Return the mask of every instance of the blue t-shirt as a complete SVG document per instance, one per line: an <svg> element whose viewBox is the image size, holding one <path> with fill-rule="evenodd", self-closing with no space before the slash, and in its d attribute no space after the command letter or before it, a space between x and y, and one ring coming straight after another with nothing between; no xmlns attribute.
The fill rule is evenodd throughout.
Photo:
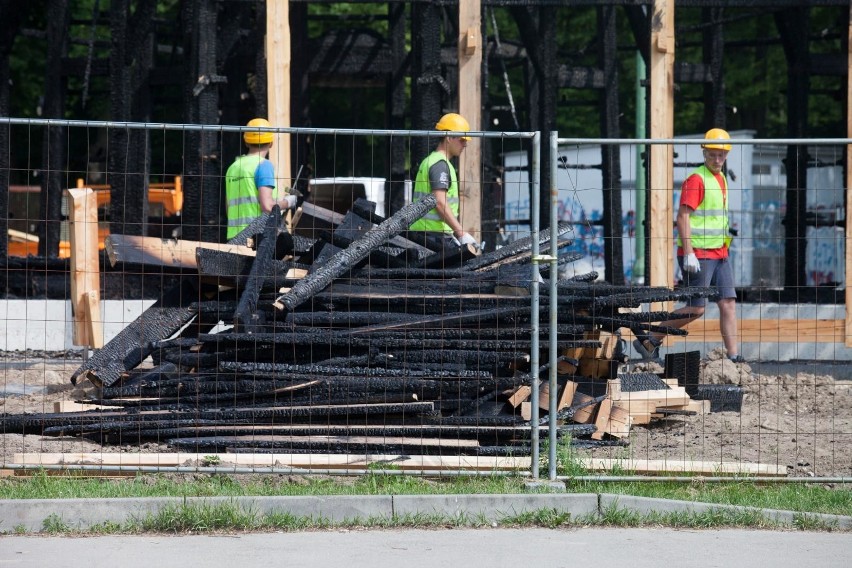
<svg viewBox="0 0 852 568"><path fill-rule="evenodd" d="M272 162L267 159L263 159L259 164L255 172L255 184L257 188L265 186L275 188L274 169Z"/></svg>

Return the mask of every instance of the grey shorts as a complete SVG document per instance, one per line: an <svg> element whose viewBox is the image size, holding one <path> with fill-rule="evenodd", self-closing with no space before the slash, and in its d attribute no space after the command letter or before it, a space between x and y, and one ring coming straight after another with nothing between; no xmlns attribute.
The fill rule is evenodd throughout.
<svg viewBox="0 0 852 568"><path fill-rule="evenodd" d="M678 260L682 273L684 286L691 287L708 287L715 286L717 290L719 299L737 298L734 284L733 271L729 259L699 259L701 269L696 275L683 270L683 257L678 256ZM690 299L685 303L689 306L700 307L706 306L707 298L702 297Z"/></svg>

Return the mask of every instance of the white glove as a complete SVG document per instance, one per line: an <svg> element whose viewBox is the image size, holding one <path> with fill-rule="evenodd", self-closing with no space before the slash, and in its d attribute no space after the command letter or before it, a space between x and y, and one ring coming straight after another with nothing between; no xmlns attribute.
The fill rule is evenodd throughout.
<svg viewBox="0 0 852 568"><path fill-rule="evenodd" d="M700 265L699 261L694 253L690 253L684 257L683 265L683 269L687 272L691 273L696 274L700 271Z"/></svg>
<svg viewBox="0 0 852 568"><path fill-rule="evenodd" d="M459 246L472 245L478 248L478 244L474 238L469 234L465 232L458 240Z"/></svg>
<svg viewBox="0 0 852 568"><path fill-rule="evenodd" d="M297 203L297 196L293 195L288 195L283 198L282 202L282 206L286 209L291 209L296 207Z"/></svg>

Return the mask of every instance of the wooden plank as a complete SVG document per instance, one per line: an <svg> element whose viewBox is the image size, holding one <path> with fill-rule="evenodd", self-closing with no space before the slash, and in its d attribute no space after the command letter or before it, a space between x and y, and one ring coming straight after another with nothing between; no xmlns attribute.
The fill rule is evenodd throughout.
<svg viewBox="0 0 852 568"><path fill-rule="evenodd" d="M576 411L571 421L581 424L587 424L592 422L595 414L596 406L598 405L589 405L581 408ZM592 401L593 397L584 394L579 392L575 392L571 405L576 406L580 404Z"/></svg>
<svg viewBox="0 0 852 568"><path fill-rule="evenodd" d="M521 403L521 417L527 421L531 420L532 416L531 407L532 409L532 403L529 401L525 401Z"/></svg>
<svg viewBox="0 0 852 568"><path fill-rule="evenodd" d="M741 342L776 343L797 343L802 341L822 343L840 343L844 341L845 327L845 320L839 319L744 319L737 322ZM684 328L689 332L689 336L669 336L666 340L666 345L675 345L685 342L704 341L714 343L722 343L719 319L706 319L702 318L691 323Z"/></svg>
<svg viewBox="0 0 852 568"><path fill-rule="evenodd" d="M103 410L107 409L112 410L119 410L123 407L115 406L95 405L83 404L72 401L55 401L54 403L53 412L57 413L74 412L85 412L91 410Z"/></svg>
<svg viewBox="0 0 852 568"><path fill-rule="evenodd" d="M483 43L481 33L481 0L467 0L458 4L458 70L459 76L458 83L459 113L467 119L473 131L481 131L482 95L482 69ZM481 241L481 162L482 138L472 138L460 158L459 186L460 208L460 221L465 231L471 234L477 241Z"/></svg>
<svg viewBox="0 0 852 568"><path fill-rule="evenodd" d="M85 319L88 326L87 331L90 342L90 346L94 348L102 348L104 344L103 323L100 308L100 295L99 290L90 290L84 294Z"/></svg>
<svg viewBox="0 0 852 568"><path fill-rule="evenodd" d="M257 253L245 245L239 245L198 241L167 239L140 236L111 234L106 239L106 249L110 264L114 266L119 262L183 268L197 269L196 249L202 248L254 257Z"/></svg>
<svg viewBox="0 0 852 568"><path fill-rule="evenodd" d="M36 466L45 465L120 465L132 467L177 466L189 463L207 463L212 459L218 459L221 464L250 467L285 467L339 469L364 469L374 464L389 463L402 469L441 470L523 470L531 468L531 458L527 456L516 457L395 455L295 454L161 453L112 453L98 452L76 453L33 453L14 453L11 464ZM692 460L667 460L588 458L579 458L583 467L592 471L611 471L616 468L624 471L647 474L656 473L698 473L712 475L775 476L782 477L787 475L786 466L781 465Z"/></svg>
<svg viewBox="0 0 852 568"><path fill-rule="evenodd" d="M643 404L654 405L656 408L688 405L691 399L682 386L675 389L664 389L644 391L624 392L616 401L621 403L625 406Z"/></svg>
<svg viewBox="0 0 852 568"><path fill-rule="evenodd" d="M571 405L577 390L578 384L572 381L567 381L560 394L557 404L557 410L561 410Z"/></svg>
<svg viewBox="0 0 852 568"><path fill-rule="evenodd" d="M531 393L531 386L527 385L522 385L509 397L508 402L513 408L517 408L521 403L526 401L529 397Z"/></svg>
<svg viewBox="0 0 852 568"><path fill-rule="evenodd" d="M582 466L591 471L612 471L616 468L620 471L638 474L655 474L688 473L712 475L733 475L765 477L783 477L787 474L786 465L721 462L715 461L683 460L616 459L604 458L581 458Z"/></svg>
<svg viewBox="0 0 852 568"><path fill-rule="evenodd" d="M595 421L595 425L597 429L591 436L592 439L601 440L610 421L612 406L612 401L610 398L606 398L598 405L598 409Z"/></svg>
<svg viewBox="0 0 852 568"><path fill-rule="evenodd" d="M221 467L233 466L267 468L274 467L293 467L305 469L366 469L376 464L391 464L396 468L407 470L476 470L480 471L501 470L528 470L532 464L530 456L504 457L478 456L387 455L309 454L289 454L168 453L109 453L101 452L47 453L14 453L11 464L36 466L45 465L88 465L146 467L171 467L195 463L202 464L217 460Z"/></svg>
<svg viewBox="0 0 852 568"><path fill-rule="evenodd" d="M633 421L632 417L626 408L622 407L615 403L613 403L610 410L609 415L603 426L603 432L618 438L623 438L629 436Z"/></svg>
<svg viewBox="0 0 852 568"><path fill-rule="evenodd" d="M98 252L98 234L97 201L92 188L66 189L70 208L69 222L70 236L71 307L74 321L72 328L72 343L78 346L101 347L103 343L103 337L96 338L89 335L92 329L91 320L101 321L99 298L100 284L100 272ZM94 301L90 303L91 299L86 294L94 294Z"/></svg>

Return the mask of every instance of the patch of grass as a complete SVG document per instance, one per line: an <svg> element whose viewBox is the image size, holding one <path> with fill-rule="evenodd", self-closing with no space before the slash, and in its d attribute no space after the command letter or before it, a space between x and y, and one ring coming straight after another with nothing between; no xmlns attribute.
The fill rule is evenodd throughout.
<svg viewBox="0 0 852 568"><path fill-rule="evenodd" d="M60 534L72 532L72 528L60 517L58 515L52 514L45 519L43 523L42 530L49 534Z"/></svg>
<svg viewBox="0 0 852 568"><path fill-rule="evenodd" d="M141 520L138 526L144 532L188 533L193 532L205 532L229 530L256 530L262 527L257 514L252 511L246 511L234 504L212 504L190 505L184 504L172 506L166 506L156 513Z"/></svg>
<svg viewBox="0 0 852 568"><path fill-rule="evenodd" d="M816 484L790 484L762 483L757 479L746 481L732 481L728 483L704 483L697 477L690 483L662 482L641 482L607 483L579 481L568 481L568 491L575 492L606 493L743 506L804 512L849 515L852 510L852 486L824 486Z"/></svg>
<svg viewBox="0 0 852 568"><path fill-rule="evenodd" d="M574 524L571 513L552 508L545 508L513 515L501 520L501 524L515 525L520 526L531 526L549 528L558 528L566 526L570 526Z"/></svg>

